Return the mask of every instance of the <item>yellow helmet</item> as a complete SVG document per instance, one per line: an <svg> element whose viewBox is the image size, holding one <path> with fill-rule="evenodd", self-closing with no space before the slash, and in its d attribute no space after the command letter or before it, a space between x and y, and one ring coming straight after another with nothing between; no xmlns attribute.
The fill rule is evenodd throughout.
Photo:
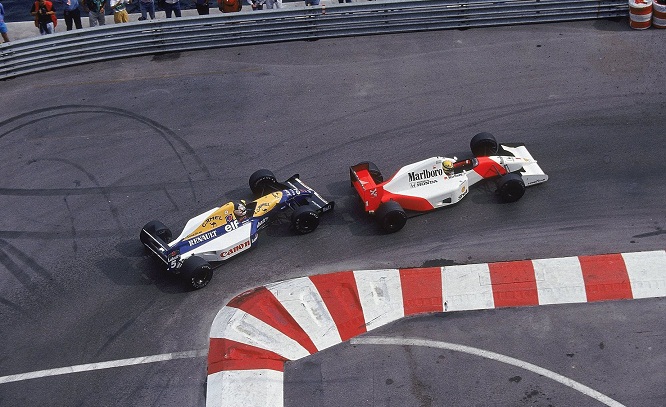
<svg viewBox="0 0 666 407"><path fill-rule="evenodd" d="M452 161L450 160L444 160L442 164L443 169L445 173L445 174L449 175L453 174L454 170L454 166Z"/></svg>

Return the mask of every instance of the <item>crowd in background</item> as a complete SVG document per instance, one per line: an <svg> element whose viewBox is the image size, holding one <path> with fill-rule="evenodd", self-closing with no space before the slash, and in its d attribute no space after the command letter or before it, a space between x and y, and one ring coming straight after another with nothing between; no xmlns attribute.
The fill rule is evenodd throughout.
<svg viewBox="0 0 666 407"><path fill-rule="evenodd" d="M82 28L82 18L87 15L90 27L105 25L105 16L108 9L113 13L114 23L125 23L129 22L128 6L133 3L137 4L141 15L137 20L155 19L155 13L158 7L164 10L166 18L181 17L181 0L35 0L31 7L30 12L34 19L35 27L39 29L40 34L45 35L54 33L58 22L56 12L62 10L67 31ZM185 0L191 1L200 16L209 14L210 2L215 1L220 11L225 13L241 11L244 2L254 10L271 9L279 9L283 7L282 0ZM0 32L4 42L9 42L8 30L4 20L4 8L0 2ZM306 6L319 5L320 0L304 0ZM352 2L352 0L337 0L341 3L346 2Z"/></svg>

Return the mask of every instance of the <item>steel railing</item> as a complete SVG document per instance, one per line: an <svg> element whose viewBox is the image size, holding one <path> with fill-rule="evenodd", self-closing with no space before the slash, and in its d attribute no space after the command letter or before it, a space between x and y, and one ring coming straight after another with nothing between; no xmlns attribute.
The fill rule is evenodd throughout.
<svg viewBox="0 0 666 407"><path fill-rule="evenodd" d="M628 16L628 4L626 0L518 0L508 1L482 0L463 3L453 0L435 0L396 1L342 4L329 6L318 6L296 9L267 10L259 12L222 14L109 25L25 39L0 45L0 80L36 72L79 64L135 56L178 51L185 51L275 42L446 29L568 21Z"/></svg>

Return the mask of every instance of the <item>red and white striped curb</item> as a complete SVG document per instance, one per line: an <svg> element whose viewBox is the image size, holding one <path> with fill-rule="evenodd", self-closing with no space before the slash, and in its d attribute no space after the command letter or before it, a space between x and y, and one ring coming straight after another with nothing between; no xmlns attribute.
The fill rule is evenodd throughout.
<svg viewBox="0 0 666 407"><path fill-rule="evenodd" d="M630 299L666 297L666 250L657 251L450 266L434 268L347 271L299 278L266 285L238 295L219 311L211 327L208 363L207 406L283 407L283 374L285 361L299 359L406 316L425 313Z"/></svg>

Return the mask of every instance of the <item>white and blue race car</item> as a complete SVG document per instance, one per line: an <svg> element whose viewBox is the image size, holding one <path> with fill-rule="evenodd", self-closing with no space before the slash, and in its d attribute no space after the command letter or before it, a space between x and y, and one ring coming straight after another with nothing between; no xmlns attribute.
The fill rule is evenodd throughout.
<svg viewBox="0 0 666 407"><path fill-rule="evenodd" d="M333 209L335 202L325 200L315 191L301 181L297 173L284 182L278 182L271 171L263 169L252 174L249 181L250 187L257 199L247 203L243 201L239 203L229 202L219 207L213 208L189 220L179 235L173 240L171 230L160 222L155 220L145 224L140 233L140 240L146 248L165 264L169 272L182 276L191 288L198 289L205 287L213 277L211 263L224 261L251 248L257 240L259 232L280 216L289 215L292 228L297 234L306 234L312 232L318 227L320 215ZM239 205L243 211L239 214Z"/></svg>

